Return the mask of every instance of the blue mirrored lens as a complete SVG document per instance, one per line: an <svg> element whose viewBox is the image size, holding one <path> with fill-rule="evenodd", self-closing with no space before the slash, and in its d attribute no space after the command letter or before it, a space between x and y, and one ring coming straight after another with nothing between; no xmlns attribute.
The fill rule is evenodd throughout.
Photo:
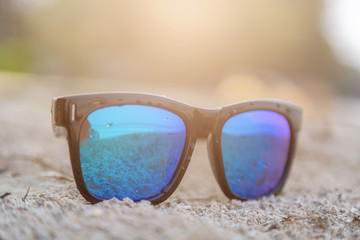
<svg viewBox="0 0 360 240"><path fill-rule="evenodd" d="M84 181L89 192L98 199L109 199L114 197L121 199L128 197L134 200L154 198L169 184L173 176L183 151L186 135L186 126L182 119L173 113L156 107L138 105L109 106L98 110L90 114L81 128L80 137L80 160Z"/></svg>
<svg viewBox="0 0 360 240"><path fill-rule="evenodd" d="M289 151L291 131L287 119L282 115L275 112L263 110L257 110L239 114L229 119L223 126L221 142L223 162L227 181L231 191L240 197L245 198L257 198L268 194L275 190L281 181L285 169Z"/></svg>

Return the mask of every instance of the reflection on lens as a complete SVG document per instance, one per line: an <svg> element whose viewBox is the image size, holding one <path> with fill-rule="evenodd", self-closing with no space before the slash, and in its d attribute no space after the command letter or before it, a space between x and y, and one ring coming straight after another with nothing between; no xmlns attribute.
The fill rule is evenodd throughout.
<svg viewBox="0 0 360 240"><path fill-rule="evenodd" d="M120 199L128 197L134 200L149 199L159 194L170 182L180 159L184 146L186 134L186 128L182 119L173 113L156 107L136 105L106 107L95 111L88 116L80 131L80 160L84 181L89 192L98 199L109 199L113 197Z"/></svg>
<svg viewBox="0 0 360 240"><path fill-rule="evenodd" d="M287 119L282 115L275 112L264 110L257 110L239 114L229 119L223 126L221 139L222 155L226 178L231 191L238 196L244 198L255 198L266 195L272 192L279 184L283 175L287 160L290 145L291 131Z"/></svg>

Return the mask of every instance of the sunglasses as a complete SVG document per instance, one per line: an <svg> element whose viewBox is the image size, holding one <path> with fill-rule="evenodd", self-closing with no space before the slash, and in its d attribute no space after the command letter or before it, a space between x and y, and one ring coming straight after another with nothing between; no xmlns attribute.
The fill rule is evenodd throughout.
<svg viewBox="0 0 360 240"><path fill-rule="evenodd" d="M105 93L101 94L78 95L54 98L52 104L52 122L55 135L59 136L63 135L67 136L73 172L77 187L84 198L93 203L112 198L122 199L127 197L135 201L148 200L155 204L165 201L177 188L189 164L197 138L207 138L209 158L213 172L222 191L229 199L255 199L280 192L286 180L294 155L297 137L301 126L302 116L302 109L289 103L271 100L261 100L244 102L213 109L198 108L164 97L146 94L122 93Z"/></svg>

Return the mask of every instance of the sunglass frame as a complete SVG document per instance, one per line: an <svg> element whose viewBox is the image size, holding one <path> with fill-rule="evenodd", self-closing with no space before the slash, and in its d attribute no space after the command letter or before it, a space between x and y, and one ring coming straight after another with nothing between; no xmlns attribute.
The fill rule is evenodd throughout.
<svg viewBox="0 0 360 240"><path fill-rule="evenodd" d="M291 131L290 147L284 173L278 186L266 195L279 194L283 188L293 161L298 137L302 121L302 112L301 108L292 104L275 100L260 100L248 101L230 105L219 108L209 109L194 107L190 105L161 96L138 93L101 93L97 94L91 94L67 96L54 98L52 102L52 121L54 132L57 136L66 134L68 142L70 157L74 178L78 189L84 198L92 203L103 201L95 197L88 191L83 178L80 161L80 155L79 146L81 126L90 114L98 109L111 106L131 105L133 104L157 107L171 112L179 116L184 122L186 126L186 138L182 155L173 177L168 186L163 189L161 193L148 200L155 204L161 203L171 196L180 183L188 166L198 137L208 137L208 153L212 169L216 179L222 191L228 198L233 199L248 200L234 194L230 189L226 179L221 150L221 138L222 128L228 119L238 114L250 111L259 110L267 110L279 113L288 120Z"/></svg>

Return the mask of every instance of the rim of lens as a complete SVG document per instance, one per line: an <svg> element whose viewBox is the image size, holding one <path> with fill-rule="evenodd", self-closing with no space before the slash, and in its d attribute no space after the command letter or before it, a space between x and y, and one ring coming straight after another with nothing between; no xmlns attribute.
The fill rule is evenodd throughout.
<svg viewBox="0 0 360 240"><path fill-rule="evenodd" d="M257 109L253 110L250 110L238 113L231 116L224 121L220 130L221 140L220 144L222 163L224 171L224 179L226 182L227 187L232 194L239 198L244 199L256 199L265 196L270 195L276 193L280 189L284 182L284 177L285 177L289 162L289 155L291 151L292 143L292 135L291 124L287 117L281 113L277 111L265 109ZM286 151L284 151L282 156L283 164L281 168L281 173L278 177L277 182L267 191L261 194L256 195L252 195L242 194L237 191L234 191L232 184L229 179L227 168L228 167L225 161L223 145L224 145L223 139L224 135L224 128L231 118L232 119L237 116L244 114L253 113L258 113L260 112L264 112L277 115L286 123L285 128L285 134L289 135L285 137L286 145ZM249 169L249 173L250 171L253 169Z"/></svg>
<svg viewBox="0 0 360 240"><path fill-rule="evenodd" d="M94 110L87 115L83 120L80 126L79 137L79 149L81 144L81 136L83 127L90 115L99 110L114 107L128 107L126 106L133 107L137 107L152 108L162 112L169 115L174 116L179 120L180 120L182 124L183 130L181 130L183 135L182 145L181 149L177 147L178 153L176 163L172 169L172 173L167 182L165 182L160 191L153 195L146 197L142 197L138 199L129 197L135 201L146 200L144 199L151 200L156 199L162 196L164 191L168 191L167 190L174 182L178 173L179 166L181 162L182 158L181 158L184 152L186 143L188 129L184 120L181 116L174 112L168 109L161 107L149 105L138 104L134 104L112 105L105 106ZM108 199L106 198L102 198L92 192L89 188L86 180L84 174L84 170L81 171L84 183L87 190L91 195L98 199ZM79 152L80 167L82 167L81 153ZM173 147L175 148L179 145L175 145Z"/></svg>

